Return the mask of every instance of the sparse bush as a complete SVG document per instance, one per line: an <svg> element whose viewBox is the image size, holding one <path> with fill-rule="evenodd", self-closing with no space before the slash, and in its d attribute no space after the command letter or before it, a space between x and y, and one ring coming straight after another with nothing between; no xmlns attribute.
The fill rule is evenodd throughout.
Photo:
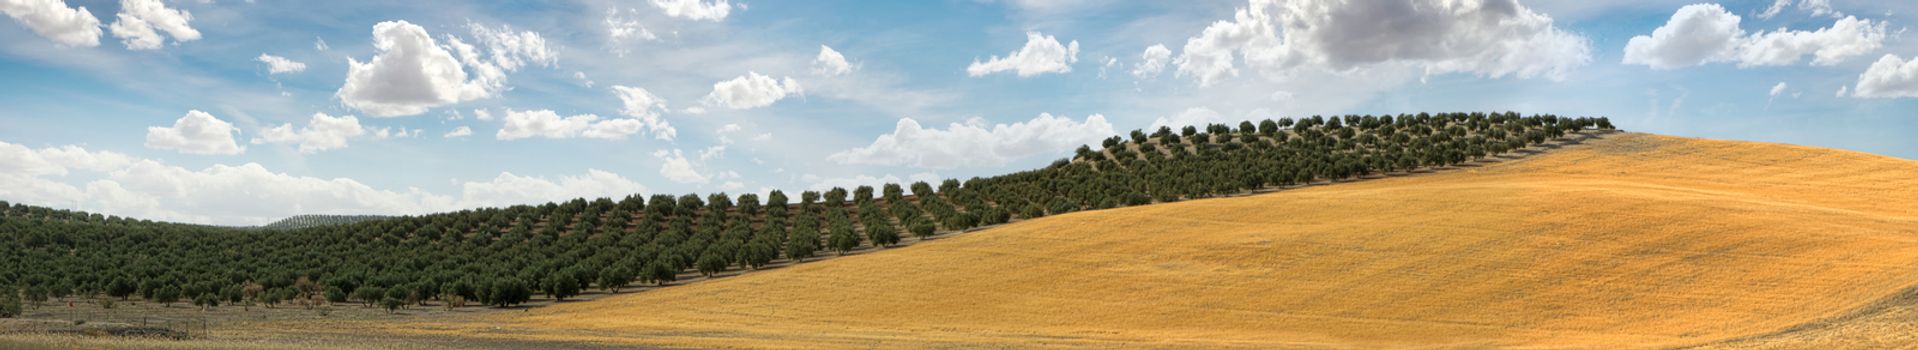
<svg viewBox="0 0 1918 350"><path fill-rule="evenodd" d="M5 288L0 288L0 318L13 318L22 315L23 309L20 293L16 290Z"/></svg>
<svg viewBox="0 0 1918 350"><path fill-rule="evenodd" d="M931 222L923 220L914 220L910 225L911 232L916 236L922 239L928 238L934 235L935 227Z"/></svg>

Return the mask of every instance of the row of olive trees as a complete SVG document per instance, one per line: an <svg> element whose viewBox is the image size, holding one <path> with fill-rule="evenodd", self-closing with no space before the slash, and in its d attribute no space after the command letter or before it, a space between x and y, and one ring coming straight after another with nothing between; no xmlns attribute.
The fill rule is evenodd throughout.
<svg viewBox="0 0 1918 350"><path fill-rule="evenodd" d="M1038 169L988 177L798 192L794 198L779 190L766 194L636 195L462 211L275 231L247 230L153 222L0 202L0 287L11 286L22 299L95 295L211 305L295 303L308 306L324 302L396 308L430 303L514 306L538 297L569 299L594 288L613 291L639 284L666 285L693 273L707 276L896 245L909 236L920 239L1018 220L1079 211L1194 199L1449 166L1520 150L1586 129L1611 129L1608 119L1518 115L1514 113L1451 113L1417 115L1314 117L1135 131L1078 149L1072 157Z"/></svg>

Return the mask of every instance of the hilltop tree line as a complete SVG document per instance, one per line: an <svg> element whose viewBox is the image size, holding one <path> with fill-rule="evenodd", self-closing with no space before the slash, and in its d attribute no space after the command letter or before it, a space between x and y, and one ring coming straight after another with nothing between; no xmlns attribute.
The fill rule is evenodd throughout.
<svg viewBox="0 0 1918 350"><path fill-rule="evenodd" d="M270 230L293 230L314 227L340 225L366 221L380 220L387 218L386 216L370 215L297 215L257 227L261 229Z"/></svg>
<svg viewBox="0 0 1918 350"><path fill-rule="evenodd" d="M636 285L665 285L687 274L712 275L898 244L904 237L925 238L990 225L1080 211L1229 195L1257 190L1448 166L1525 149L1581 130L1614 128L1606 118L1569 118L1498 113L1419 114L1415 115L1318 117L1138 130L1078 148L1073 156L1038 169L990 177L802 192L730 195L636 195L463 211L280 230L255 230L158 222L0 202L0 297L0 317L19 313L18 305L76 296L215 306L223 304L316 306L326 304L356 304L390 310L438 301L449 307L470 305L513 306L540 296L564 301L592 288L614 291Z"/></svg>

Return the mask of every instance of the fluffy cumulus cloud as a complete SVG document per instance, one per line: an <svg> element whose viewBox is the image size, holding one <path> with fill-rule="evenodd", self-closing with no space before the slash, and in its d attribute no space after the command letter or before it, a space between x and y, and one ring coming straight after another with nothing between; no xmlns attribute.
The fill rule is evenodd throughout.
<svg viewBox="0 0 1918 350"><path fill-rule="evenodd" d="M654 156L660 160L661 167L659 171L662 176L674 182L688 184L702 184L710 182L712 178L697 171L693 163L684 156L683 152L676 149L671 151L661 150L655 151Z"/></svg>
<svg viewBox="0 0 1918 350"><path fill-rule="evenodd" d="M1784 29L1747 34L1740 26L1743 18L1716 4L1695 4L1682 7L1664 24L1648 35L1634 36L1626 45L1623 63L1647 65L1655 69L1673 69L1716 62L1734 62L1740 67L1791 65L1800 62L1805 55L1812 56L1811 64L1821 66L1835 65L1849 58L1867 54L1881 48L1887 35L1886 23L1849 17L1837 20L1832 26L1812 31L1799 31Z"/></svg>
<svg viewBox="0 0 1918 350"><path fill-rule="evenodd" d="M197 110L191 110L184 116L176 120L171 127L149 127L145 142L145 147L166 150L171 150L189 154L220 155L229 155L242 153L245 149L235 141L234 137L239 131L230 123L219 119L210 114Z"/></svg>
<svg viewBox="0 0 1918 350"><path fill-rule="evenodd" d="M820 45L820 51L813 63L814 72L821 75L830 76L838 76L850 73L854 68L841 53L825 45Z"/></svg>
<svg viewBox="0 0 1918 350"><path fill-rule="evenodd" d="M563 117L550 110L517 111L508 109L503 119L504 126L496 133L496 140L511 140L538 137L557 139L565 139L582 137L598 139L619 140L640 132L645 127L644 123L635 119L621 118L603 119L593 114L585 114Z"/></svg>
<svg viewBox="0 0 1918 350"><path fill-rule="evenodd" d="M109 29L114 36L120 38L127 48L133 50L147 50L158 49L166 42L159 32L163 32L177 42L195 41L201 38L201 34L189 25L193 17L188 11L169 8L159 0L122 0L120 11L115 22L110 25Z"/></svg>
<svg viewBox="0 0 1918 350"><path fill-rule="evenodd" d="M18 201L143 218L215 224L259 224L290 215L309 213L353 214L364 213L423 213L433 209L446 209L451 200L433 197L417 191L401 192L379 191L349 179L328 179L294 176L270 171L258 164L216 165L200 170L192 170L147 159L136 159L112 152L95 152L72 146L36 149L0 142L0 159L18 169L8 169L0 174L0 196Z"/></svg>
<svg viewBox="0 0 1918 350"><path fill-rule="evenodd" d="M616 85L611 88L621 101L621 114L639 121L645 129L658 139L665 140L672 140L676 138L677 133L675 128L665 121L662 115L667 109L667 101L642 88Z"/></svg>
<svg viewBox="0 0 1918 350"><path fill-rule="evenodd" d="M1028 156L1065 153L1080 145L1095 144L1101 139L1115 134L1112 125L1101 115L1095 114L1087 117L1083 122L1042 113L1032 120L1009 124L986 125L985 121L975 118L962 123L952 123L944 129L927 129L911 118L901 118L892 133L881 135L870 145L832 154L827 159L842 164L885 165L902 165L935 169L1000 166Z"/></svg>
<svg viewBox="0 0 1918 350"><path fill-rule="evenodd" d="M1148 78L1155 77L1163 72L1172 59L1172 52L1164 44L1156 44L1145 49L1142 54L1141 60L1131 72L1135 77L1142 78Z"/></svg>
<svg viewBox="0 0 1918 350"><path fill-rule="evenodd" d="M1810 64L1820 66L1832 66L1850 58L1868 54L1881 48L1887 36L1887 24L1858 19L1854 17L1841 18L1831 26L1813 31L1795 31L1780 29L1773 31L1756 33L1747 40L1740 43L1737 60L1740 67L1789 65L1800 61L1802 57L1809 54L1813 57Z"/></svg>
<svg viewBox="0 0 1918 350"><path fill-rule="evenodd" d="M323 113L315 113L309 120L305 127L297 128L290 123L262 131L259 136L250 141L254 144L274 144L297 145L300 153L307 154L347 147L349 139L366 135L368 131L355 116L330 116Z"/></svg>
<svg viewBox="0 0 1918 350"><path fill-rule="evenodd" d="M1907 61L1895 55L1887 54L1873 64L1863 73L1859 77L1855 87L1851 89L1851 96L1861 98L1907 98L1918 97L1918 58ZM1844 95L1845 91L1841 90L1838 95Z"/></svg>
<svg viewBox="0 0 1918 350"><path fill-rule="evenodd" d="M977 77L999 72L1012 71L1022 78L1047 73L1067 73L1071 71L1071 65L1076 63L1079 46L1076 39L1063 46L1055 37L1036 32L1027 32L1027 43L1020 49L1009 53L1006 57L993 56L983 63L975 59L966 69L970 76Z"/></svg>
<svg viewBox="0 0 1918 350"><path fill-rule="evenodd" d="M346 105L376 117L387 117L417 115L435 107L494 96L505 87L505 74L529 65L554 66L558 58L537 33L529 31L517 32L508 27L492 28L476 24L468 25L485 52L455 36L447 35L444 47L421 27L405 21L389 21L376 24L373 29L375 56L364 63L350 57L347 80L336 94Z"/></svg>
<svg viewBox="0 0 1918 350"><path fill-rule="evenodd" d="M750 109L768 106L788 96L802 94L803 90L797 81L789 77L778 80L752 71L746 75L715 83L712 91L702 100L706 105L737 109Z"/></svg>
<svg viewBox="0 0 1918 350"><path fill-rule="evenodd" d="M1641 35L1633 37L1627 44L1623 62L1627 64L1642 64L1661 69L1668 69L1700 64L1712 60L1728 57L1737 46L1737 40L1744 35L1739 26L1741 18L1726 11L1722 6L1715 4L1695 4L1680 8L1664 25L1656 28L1650 36Z"/></svg>
<svg viewBox="0 0 1918 350"><path fill-rule="evenodd" d="M698 0L651 0L652 4L668 16L689 19L719 21L724 19L730 14L731 6L727 0L716 0L712 1Z"/></svg>
<svg viewBox="0 0 1918 350"><path fill-rule="evenodd" d="M259 164L219 165L193 170L149 159L139 159L112 152L92 151L74 145L36 149L0 141L0 199L139 218L225 225L256 225L298 214L358 214L413 215L486 206L532 204L576 198L618 197L647 191L646 187L616 174L590 169L580 176L561 176L553 179L504 173L488 181L463 182L458 196L439 195L414 188L399 190L379 190L349 178L322 178L274 172Z"/></svg>
<svg viewBox="0 0 1918 350"><path fill-rule="evenodd" d="M256 60L268 65L268 70L269 74L297 73L305 70L306 66L304 63L290 60L286 58L278 56L262 53Z"/></svg>
<svg viewBox="0 0 1918 350"><path fill-rule="evenodd" d="M62 0L0 0L0 13L4 13L37 34L48 39L61 46L76 47L94 47L98 45L101 34L100 21L84 7L70 7Z"/></svg>
<svg viewBox="0 0 1918 350"><path fill-rule="evenodd" d="M482 86L467 79L467 74L459 61L445 48L440 46L423 28L405 21L389 21L375 24L373 32L376 55L365 63L349 57L348 77L337 95L344 104L375 116L400 116L421 114L433 107L479 98L490 93Z"/></svg>
<svg viewBox="0 0 1918 350"><path fill-rule="evenodd" d="M1377 65L1399 63L1422 68L1426 75L1465 71L1495 78L1507 76L1561 79L1571 69L1590 62L1590 43L1583 36L1557 29L1551 17L1532 11L1513 0L1431 0L1383 1L1307 0L1297 1L1251 0L1247 7L1238 9L1231 20L1217 21L1186 42L1181 53L1174 61L1177 75L1193 77L1203 87L1240 74L1234 59L1241 59L1249 67L1272 76L1284 76L1293 69L1304 67L1342 71Z"/></svg>

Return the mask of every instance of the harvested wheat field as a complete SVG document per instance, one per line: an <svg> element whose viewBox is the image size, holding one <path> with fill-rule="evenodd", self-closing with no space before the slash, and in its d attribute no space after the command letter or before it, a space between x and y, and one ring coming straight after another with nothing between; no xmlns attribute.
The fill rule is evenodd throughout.
<svg viewBox="0 0 1918 350"><path fill-rule="evenodd" d="M1750 344L1798 325L1873 319L1841 316L1891 298L1918 281L1918 162L1854 152L1773 144L1703 140L1622 132L1530 157L1435 173L1298 189L1275 193L1059 215L906 247L622 296L455 321L380 325L390 332L662 346L773 348L1093 347L1318 348L1435 347L1650 348Z"/></svg>

